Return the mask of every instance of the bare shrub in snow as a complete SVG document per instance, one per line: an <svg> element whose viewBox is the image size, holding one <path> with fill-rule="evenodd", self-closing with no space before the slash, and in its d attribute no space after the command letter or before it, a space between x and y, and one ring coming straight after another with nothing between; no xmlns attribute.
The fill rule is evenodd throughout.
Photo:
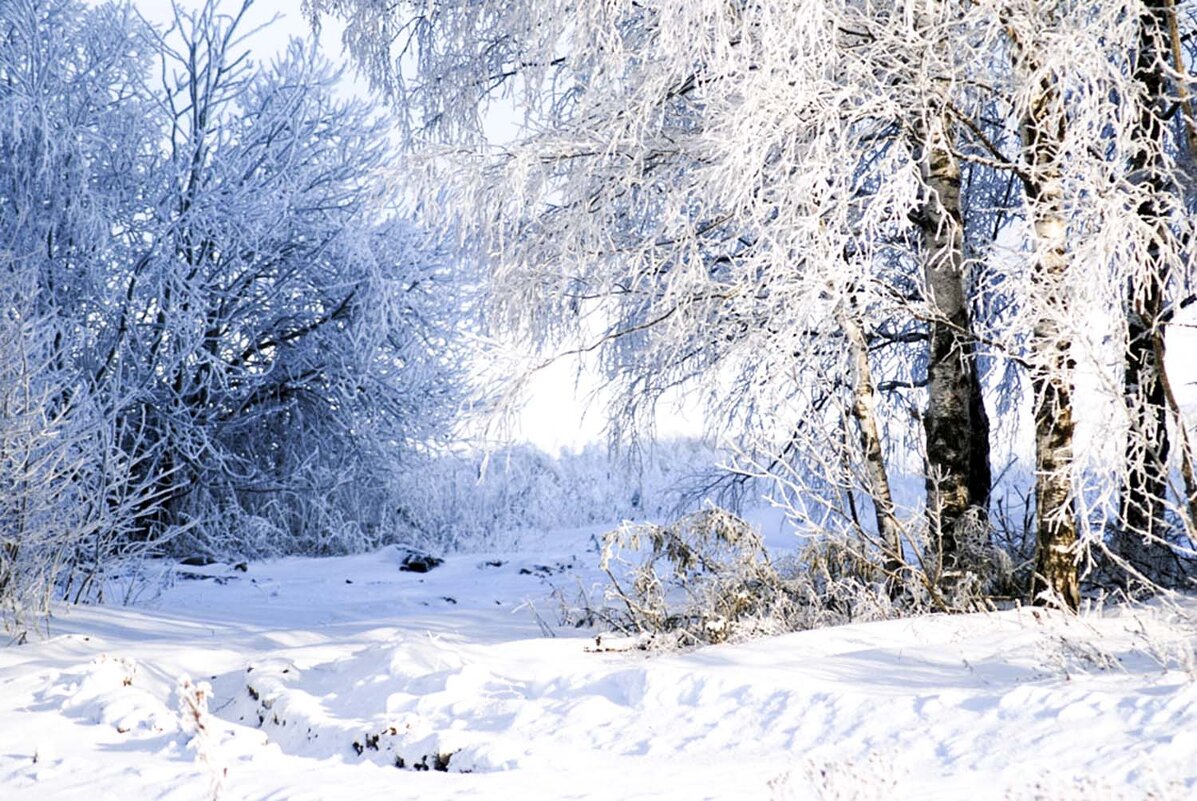
<svg viewBox="0 0 1197 801"><path fill-rule="evenodd" d="M615 627L629 633L669 637L684 645L728 640L746 631L765 629L785 630L791 613L789 599L778 571L768 557L758 534L744 521L721 509L708 509L685 516L671 525L627 524L603 536L601 564L610 581L611 596L624 610L608 618Z"/></svg>
<svg viewBox="0 0 1197 801"><path fill-rule="evenodd" d="M1136 650L1144 654L1164 671L1175 670L1183 671L1192 681L1197 681L1197 617L1191 608L1171 603L1168 597L1156 599L1150 604L1131 608L1127 615L1128 628L1135 636Z"/></svg>
<svg viewBox="0 0 1197 801"><path fill-rule="evenodd" d="M206 682L194 683L186 676L180 678L177 687L177 707L181 731L189 737L188 747L195 752L197 761L210 773L209 796L215 801L222 794L228 770L219 753L219 745L213 728L215 720L209 711L208 705L212 694L211 686Z"/></svg>
<svg viewBox="0 0 1197 801"><path fill-rule="evenodd" d="M714 507L682 516L671 524L626 523L602 536L600 562L608 580L602 604L596 605L583 588L572 603L563 600L564 621L576 625L600 624L635 639L640 646L689 646L934 611L969 611L992 608L989 598L1009 591L1013 566L1005 552L990 545L979 530L972 538L958 535L958 549L968 555L972 569L944 578L942 566L929 564L929 556L939 552L925 544L926 533L911 532L910 547L922 560L903 561L897 566L872 540L826 529L808 537L807 546L776 560L769 555L758 532L749 523L726 510Z"/></svg>
<svg viewBox="0 0 1197 801"><path fill-rule="evenodd" d="M892 587L877 565L843 544L824 539L797 556L780 561L771 560L758 533L747 522L721 508L710 508L683 516L669 525L627 523L602 537L601 565L609 580L602 608L585 604L571 613L575 622L596 621L647 646L685 646L744 639L857 620L883 619L901 612L891 597Z"/></svg>

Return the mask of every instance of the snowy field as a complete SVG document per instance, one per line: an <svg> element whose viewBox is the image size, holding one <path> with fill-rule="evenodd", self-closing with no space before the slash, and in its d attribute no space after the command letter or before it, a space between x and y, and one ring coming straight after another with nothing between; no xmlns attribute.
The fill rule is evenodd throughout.
<svg viewBox="0 0 1197 801"><path fill-rule="evenodd" d="M984 615L921 618L799 633L776 639L663 655L595 649L594 632L560 628L553 591L595 579L591 531L555 532L517 554L459 554L425 575L400 570L395 548L354 557L176 568L172 580L131 605L61 609L49 625L49 638L0 650L0 799L204 799L214 792L227 799L475 798L480 799L1188 799L1197 794L1197 691L1192 632L1178 617L1151 608L1071 618L1027 609ZM208 714L180 713L179 681L184 677L212 685Z"/></svg>

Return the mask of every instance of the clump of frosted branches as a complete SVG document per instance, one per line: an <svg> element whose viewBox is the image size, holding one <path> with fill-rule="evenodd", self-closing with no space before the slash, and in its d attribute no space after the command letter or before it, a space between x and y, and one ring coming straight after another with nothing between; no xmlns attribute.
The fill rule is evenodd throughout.
<svg viewBox="0 0 1197 801"><path fill-rule="evenodd" d="M570 618L600 622L611 630L633 637L640 647L675 647L738 640L853 621L877 620L895 616L903 610L894 601L894 587L876 565L842 542L822 539L798 556L775 562L768 554L759 535L749 523L718 507L685 515L669 525L628 523L602 536L601 565L608 578L604 607L568 610Z"/></svg>
<svg viewBox="0 0 1197 801"><path fill-rule="evenodd" d="M87 5L75 0L18 0L0 3L0 551L0 604L6 612L43 611L55 593L75 601L102 596L105 573L142 554L175 551L212 556L345 552L378 544L403 527L400 479L438 449L453 424L463 393L456 336L469 306L439 244L398 212L383 173L391 164L388 119L375 107L337 97L338 73L311 48L296 40L271 64L254 64L244 51L246 0L226 14L214 0L191 12L177 7L170 30L155 29L126 4Z"/></svg>

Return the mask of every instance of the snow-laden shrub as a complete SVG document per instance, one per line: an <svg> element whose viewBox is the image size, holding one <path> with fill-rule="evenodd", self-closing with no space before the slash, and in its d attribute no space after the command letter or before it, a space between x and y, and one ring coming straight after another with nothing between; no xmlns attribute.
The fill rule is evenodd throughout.
<svg viewBox="0 0 1197 801"><path fill-rule="evenodd" d="M724 510L711 508L683 517L670 525L626 524L604 536L600 564L610 580L609 597L624 608L608 617L616 627L630 633L653 636L669 635L682 644L726 641L746 629L767 634L770 629L785 629L793 611L787 586L766 553L759 535L744 521Z"/></svg>
<svg viewBox="0 0 1197 801"><path fill-rule="evenodd" d="M127 444L136 435L111 431L103 406L78 384L77 376L60 366L51 347L55 327L26 300L21 300L14 274L0 272L0 300L9 301L0 315L0 618L18 637L47 610L55 596L77 601L103 599L106 576L141 560L151 545L130 537L130 520L135 511L153 511L159 500Z"/></svg>
<svg viewBox="0 0 1197 801"><path fill-rule="evenodd" d="M934 567L934 584L937 594L935 601L942 611L972 611L988 607L991 598L1021 595L1015 576L1015 565L1010 553L994 543L993 533L985 517L974 509L960 519L954 529L956 548L952 564L937 563ZM928 547L925 542L919 542L924 560L943 551L937 547Z"/></svg>
<svg viewBox="0 0 1197 801"><path fill-rule="evenodd" d="M648 647L697 645L764 636L858 620L881 619L899 614L883 574L871 561L858 559L851 549L823 541L798 555L775 561L769 555L759 534L746 521L723 509L713 507L689 514L668 525L628 523L604 535L600 562L608 580L603 607L572 610L573 620L596 620Z"/></svg>
<svg viewBox="0 0 1197 801"><path fill-rule="evenodd" d="M177 15L171 31L155 31L127 2L93 6L75 0L0 3L0 370L0 601L6 609L39 608L68 585L72 600L96 594L97 575L132 553L148 552L219 558L355 551L381 543L400 527L398 474L419 469L449 435L464 394L459 335L471 319L466 268L395 208L392 186L382 177L394 166L389 127L378 107L337 95L335 68L297 40L271 64L245 58L240 18L220 14L216 0Z"/></svg>
<svg viewBox="0 0 1197 801"><path fill-rule="evenodd" d="M603 604L567 604L566 618L575 623L600 623L646 647L696 645L938 611L970 611L987 607L989 597L1009 590L1012 564L1005 552L989 544L979 529L962 544L970 569L951 571L945 580L944 567L917 560L897 564L867 539L823 531L809 537L807 546L777 559L771 558L759 534L749 523L721 508L713 507L682 516L671 524L627 523L602 537L601 564L608 581ZM927 553L925 532L912 534L912 547L920 554Z"/></svg>

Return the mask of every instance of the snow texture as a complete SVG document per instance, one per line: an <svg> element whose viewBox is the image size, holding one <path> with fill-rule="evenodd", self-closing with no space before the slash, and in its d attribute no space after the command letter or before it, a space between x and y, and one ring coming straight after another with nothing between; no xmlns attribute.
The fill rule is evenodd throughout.
<svg viewBox="0 0 1197 801"><path fill-rule="evenodd" d="M373 797L571 799L932 799L1184 799L1197 792L1197 665L1191 616L1150 606L1072 616L1027 608L984 615L935 616L811 631L748 643L654 656L558 623L558 597L598 580L594 527L532 537L521 552L457 555L425 574L399 571L399 549L328 559L290 558L247 566L174 567L164 573L162 593L133 607L62 607L44 639L0 652L0 799L329 799Z"/></svg>

